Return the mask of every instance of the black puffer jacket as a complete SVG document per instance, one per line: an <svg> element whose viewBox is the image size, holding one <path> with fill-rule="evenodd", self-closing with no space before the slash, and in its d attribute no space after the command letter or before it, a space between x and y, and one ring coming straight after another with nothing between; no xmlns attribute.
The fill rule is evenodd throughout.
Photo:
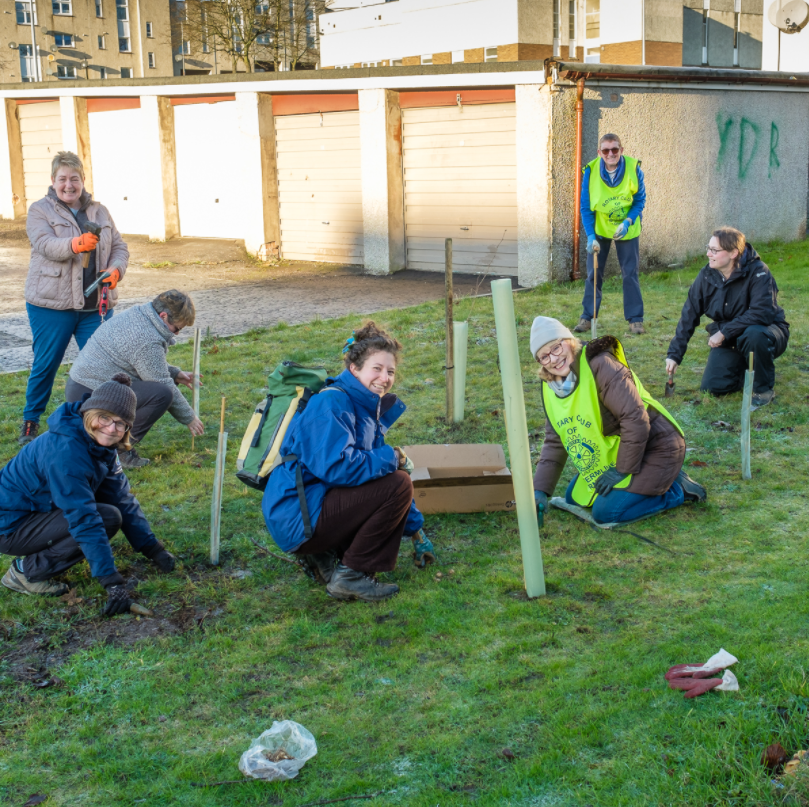
<svg viewBox="0 0 809 807"><path fill-rule="evenodd" d="M746 244L739 267L726 282L721 273L707 265L702 269L689 290L674 337L669 346L667 357L680 364L686 352L688 343L703 315L714 321L705 326L710 335L720 331L730 345L751 325L778 325L788 335L790 325L785 321L784 311L777 303L778 288L770 271L751 244Z"/></svg>

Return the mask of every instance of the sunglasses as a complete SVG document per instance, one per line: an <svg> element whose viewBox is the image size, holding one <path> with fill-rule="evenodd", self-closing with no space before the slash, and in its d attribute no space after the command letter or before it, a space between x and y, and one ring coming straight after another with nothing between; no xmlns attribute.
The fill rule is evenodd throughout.
<svg viewBox="0 0 809 807"><path fill-rule="evenodd" d="M611 148L602 148L600 152L604 155L608 155L610 154L614 155L618 155L621 151L621 147L615 147Z"/></svg>

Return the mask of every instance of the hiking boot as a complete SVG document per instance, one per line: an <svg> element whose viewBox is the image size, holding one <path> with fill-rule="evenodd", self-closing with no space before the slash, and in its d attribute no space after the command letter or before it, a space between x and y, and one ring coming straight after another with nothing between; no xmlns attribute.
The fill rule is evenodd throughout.
<svg viewBox="0 0 809 807"><path fill-rule="evenodd" d="M311 554L303 555L302 559L305 571L314 581L326 586L332 579L338 559L335 553L331 552L325 552L323 553Z"/></svg>
<svg viewBox="0 0 809 807"><path fill-rule="evenodd" d="M638 322L633 322L629 323L629 330L630 334L641 335L646 333L644 326L642 321Z"/></svg>
<svg viewBox="0 0 809 807"><path fill-rule="evenodd" d="M331 597L341 600L349 600L358 599L368 602L374 602L384 600L399 592L399 585L379 583L372 575L350 569L341 563L338 563L327 586L327 592Z"/></svg>
<svg viewBox="0 0 809 807"><path fill-rule="evenodd" d="M69 589L66 584L49 581L35 582L29 581L21 570L22 559L15 559L0 582L4 586L11 590L28 595L35 594L47 596L59 596L67 593Z"/></svg>
<svg viewBox="0 0 809 807"><path fill-rule="evenodd" d="M39 426L38 422L28 420L24 420L20 431L20 435L18 439L18 443L21 447L33 441L38 436Z"/></svg>
<svg viewBox="0 0 809 807"><path fill-rule="evenodd" d="M133 448L129 451L118 451L118 457L122 467L126 469L132 469L144 467L150 464L150 460L139 456L136 450Z"/></svg>
<svg viewBox="0 0 809 807"><path fill-rule="evenodd" d="M676 481L682 488L684 493L684 501L706 502L707 498L707 493L704 487L691 478L686 472L681 470Z"/></svg>
<svg viewBox="0 0 809 807"><path fill-rule="evenodd" d="M769 404L774 400L774 389L762 392L752 394L751 411L760 408Z"/></svg>
<svg viewBox="0 0 809 807"><path fill-rule="evenodd" d="M577 333L591 332L591 320L586 319L583 317L579 319L579 320L576 326L573 327L572 330Z"/></svg>

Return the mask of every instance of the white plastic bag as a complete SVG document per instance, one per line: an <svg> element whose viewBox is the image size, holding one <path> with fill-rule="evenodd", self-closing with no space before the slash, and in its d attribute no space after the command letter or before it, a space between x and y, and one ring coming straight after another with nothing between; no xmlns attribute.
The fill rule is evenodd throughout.
<svg viewBox="0 0 809 807"><path fill-rule="evenodd" d="M317 754L316 741L311 733L303 726L293 721L286 720L279 722L273 722L272 727L254 740L248 750L244 752L239 762L239 770L247 776L268 781L288 780L294 778L306 762ZM267 757L280 750L285 751L292 759L282 759L274 763Z"/></svg>

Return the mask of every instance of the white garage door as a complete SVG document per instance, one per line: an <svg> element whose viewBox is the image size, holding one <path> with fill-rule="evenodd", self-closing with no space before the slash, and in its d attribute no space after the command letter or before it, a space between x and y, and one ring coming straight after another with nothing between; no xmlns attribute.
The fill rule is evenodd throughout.
<svg viewBox="0 0 809 807"><path fill-rule="evenodd" d="M145 163L145 130L140 109L93 112L89 114L89 122L93 175L93 197L108 208L119 231L128 234L149 234L148 205L160 204L160 200L148 199L143 183L139 181L138 168Z"/></svg>
<svg viewBox="0 0 809 807"><path fill-rule="evenodd" d="M444 271L444 243L446 238L453 238L453 269L462 272L490 272L506 275L517 275L516 115L516 104L506 103L474 106L406 109L402 111L406 248L408 268L438 271Z"/></svg>
<svg viewBox="0 0 809 807"><path fill-rule="evenodd" d="M58 101L50 101L42 103L22 104L17 107L20 123L26 205L26 209L45 195L51 183L51 162L56 153L62 149L62 139L60 106Z"/></svg>
<svg viewBox="0 0 809 807"><path fill-rule="evenodd" d="M235 100L211 104L207 103L174 106L176 161L181 236L225 238L242 238L245 232L240 218L243 204L238 181L242 170L241 136Z"/></svg>
<svg viewBox="0 0 809 807"><path fill-rule="evenodd" d="M281 255L288 259L356 264L361 265L363 261L363 232L359 121L359 111L280 116L275 119L276 132L281 234Z"/></svg>

